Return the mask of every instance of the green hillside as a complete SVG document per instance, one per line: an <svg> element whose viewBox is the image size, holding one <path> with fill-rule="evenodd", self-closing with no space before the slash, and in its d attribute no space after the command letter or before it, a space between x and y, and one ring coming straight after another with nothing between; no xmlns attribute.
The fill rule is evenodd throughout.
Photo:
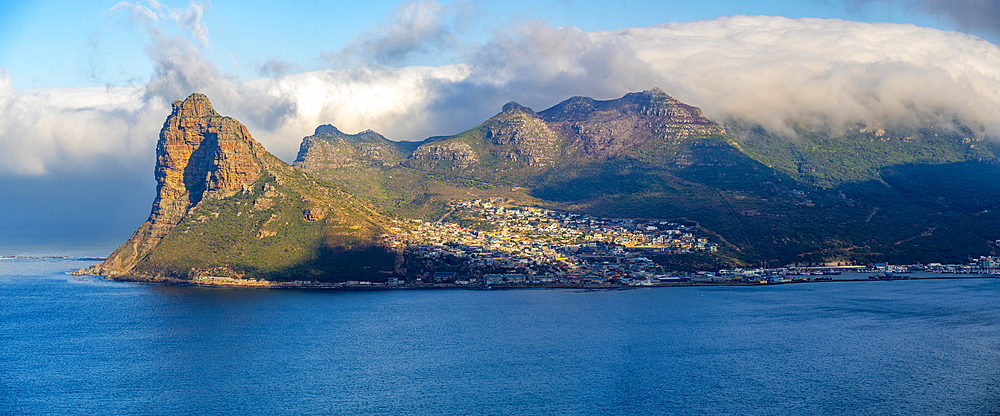
<svg viewBox="0 0 1000 416"><path fill-rule="evenodd" d="M728 122L725 127L740 149L752 158L781 171L803 182L824 187L832 187L840 184L878 179L881 168L899 165L924 164L940 164L970 161L984 161L995 160L1000 151L996 142L978 138L967 127L957 126L951 129L937 128L901 128L891 129L858 127L842 133L816 132L800 126L795 129L797 136L793 138L777 136L769 133L761 127L739 122Z"/></svg>
<svg viewBox="0 0 1000 416"><path fill-rule="evenodd" d="M397 251L381 236L389 230L389 219L367 201L355 197L342 186L320 180L277 159L252 138L248 130L236 120L216 113L207 97L201 94L193 94L184 101L177 100L161 131L157 146L157 193L149 219L103 263L89 271L114 279L141 281L230 283L249 284L261 280L297 280L340 281L356 279L383 280L397 272Z"/></svg>
<svg viewBox="0 0 1000 416"><path fill-rule="evenodd" d="M395 212L410 216L433 218L448 199L502 190L531 203L550 208L610 217L676 219L694 222L723 248L716 254L657 260L676 266L788 264L794 262L964 262L967 257L994 253L1000 234L997 218L997 144L973 137L968 129L889 129L860 127L838 135L797 128L799 138L780 137L745 123L729 122L724 128L706 119L697 108L685 105L656 89L605 102L577 96L539 113L513 103L482 124L456 135L428 139L390 165L366 172L384 185L363 192L364 176L349 169L306 169L376 200L393 188L412 192L393 199ZM389 175L407 180L390 182ZM435 192L446 187L453 192Z"/></svg>
<svg viewBox="0 0 1000 416"><path fill-rule="evenodd" d="M397 253L379 244L379 235L385 232L385 223L376 212L363 201L350 201L352 196L340 187L307 177L287 166L277 168L277 174L265 173L245 191L226 198L206 200L194 207L163 239L154 251L136 267L135 273L193 278L206 275L278 280L316 280L320 281L367 280L383 280L393 272Z"/></svg>

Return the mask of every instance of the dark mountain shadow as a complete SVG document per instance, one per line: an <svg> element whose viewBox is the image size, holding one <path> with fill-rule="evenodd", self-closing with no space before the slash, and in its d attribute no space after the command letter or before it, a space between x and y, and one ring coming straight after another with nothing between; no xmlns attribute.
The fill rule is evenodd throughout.
<svg viewBox="0 0 1000 416"><path fill-rule="evenodd" d="M202 141L199 147L193 151L184 169L183 176L183 182L188 192L188 198L191 205L196 205L201 201L209 181L205 178L214 167L215 154L218 146L218 134L206 132Z"/></svg>
<svg viewBox="0 0 1000 416"><path fill-rule="evenodd" d="M880 169L881 180L842 185L835 190L865 206L869 213L861 224L866 234L855 237L860 241L867 241L871 247L884 246L884 260L899 263L928 262L966 262L970 256L993 255L998 252L996 240L1000 239L1000 176L1000 165L987 162L962 162L934 165L898 165Z"/></svg>

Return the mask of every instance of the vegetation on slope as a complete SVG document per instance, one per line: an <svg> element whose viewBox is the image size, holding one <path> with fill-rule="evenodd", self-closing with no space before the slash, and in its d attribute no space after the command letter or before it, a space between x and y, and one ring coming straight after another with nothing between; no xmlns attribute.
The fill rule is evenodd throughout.
<svg viewBox="0 0 1000 416"><path fill-rule="evenodd" d="M839 134L810 130L802 126L795 126L796 138L783 137L769 133L761 127L742 122L732 121L726 124L726 128L743 152L756 160L781 171L803 182L827 188L845 183L878 180L880 169L898 165L954 163L958 162L995 160L1000 152L997 143L978 138L966 127L957 125L954 129L932 128L901 128L891 129L858 127Z"/></svg>
<svg viewBox="0 0 1000 416"><path fill-rule="evenodd" d="M340 186L319 180L287 165L268 154L268 169L246 190L225 198L203 200L191 209L160 243L135 269L136 274L192 279L205 276L240 277L246 279L339 281L360 279L383 280L395 272L396 252L380 244L379 237L386 228L385 219L365 202L354 197Z"/></svg>
<svg viewBox="0 0 1000 416"><path fill-rule="evenodd" d="M1000 235L1000 201L996 201L998 145L973 137L968 129L908 129L856 128L838 136L797 127L798 139L781 138L754 126L732 122L724 130L702 118L698 109L681 105L658 91L626 95L621 100L599 101L577 97L538 114L515 105L482 124L458 135L428 139L397 165L361 172L343 168L323 174L376 201L393 199L394 204L379 203L402 214L430 219L439 215L446 199L481 190L524 191L523 199L553 208L609 217L679 219L695 222L702 231L715 235L722 249L717 253L694 256L659 257L656 261L680 268L693 267L829 262L868 262L965 261L967 257L995 253ZM558 137L540 142L556 144L543 150L552 156L551 163L533 164L517 150L516 134L539 135L539 125L524 130L524 120L543 121ZM457 190L447 194L433 192L431 188ZM367 193L360 184L373 183ZM386 196L395 188L397 197Z"/></svg>

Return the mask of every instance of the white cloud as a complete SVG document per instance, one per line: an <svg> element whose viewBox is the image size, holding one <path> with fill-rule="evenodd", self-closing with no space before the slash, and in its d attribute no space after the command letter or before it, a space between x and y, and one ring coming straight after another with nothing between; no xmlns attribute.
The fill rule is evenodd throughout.
<svg viewBox="0 0 1000 416"><path fill-rule="evenodd" d="M143 24L154 23L158 21L158 13L153 10L158 10L160 7L159 3L152 2L150 7L144 6L138 3L131 3L122 1L112 7L107 11L110 13L125 9L129 12L130 22Z"/></svg>
<svg viewBox="0 0 1000 416"><path fill-rule="evenodd" d="M287 160L294 156L302 137L310 134L320 124L333 123L346 131L360 131L375 126L391 138L417 140L432 134L438 126L429 123L428 103L436 101L440 84L455 83L468 75L465 66L366 69L321 71L242 83L222 76L215 67L188 54L181 52L167 53L157 62L158 76L144 86L113 88L94 87L35 90L16 90L11 87L10 77L4 70L0 75L0 149L0 174L41 175L57 171L92 170L95 160L112 159L118 166L141 172L150 168L159 130L170 111L170 102L196 92L205 92L221 114L233 116L249 127L253 136L272 152Z"/></svg>
<svg viewBox="0 0 1000 416"><path fill-rule="evenodd" d="M108 14L113 15L117 12L124 11L128 12L125 20L131 23L144 26L155 36L163 36L163 30L157 25L162 17L167 17L173 20L181 32L189 34L197 40L201 47L207 47L209 40L208 28L203 19L205 8L204 4L192 1L183 9L176 9L165 6L154 0L147 0L145 6L139 2L131 3L123 1L116 4L108 10Z"/></svg>
<svg viewBox="0 0 1000 416"><path fill-rule="evenodd" d="M709 116L717 119L734 116L758 122L772 130L781 130L788 121L839 128L849 123L883 121L922 125L949 124L954 117L986 134L1000 136L1000 125L996 116L1000 109L1000 47L972 36L909 25L873 24L836 20L736 16L706 21L624 30L612 35L630 38L638 57L689 90L679 97L703 106Z"/></svg>
<svg viewBox="0 0 1000 416"><path fill-rule="evenodd" d="M362 68L347 70L328 70L253 81L243 84L243 90L274 97L282 97L293 102L295 111L281 122L269 128L254 130L254 126L264 126L254 117L238 118L250 127L255 137L271 151L287 160L295 155L302 137L311 134L318 125L332 123L345 132L356 132L371 128L395 140L420 140L440 132L440 125L433 122L435 118L429 105L442 97L442 86L456 83L468 76L468 69L462 65L440 67ZM246 111L236 108L233 115ZM229 105L223 101L215 107Z"/></svg>
<svg viewBox="0 0 1000 416"><path fill-rule="evenodd" d="M951 124L953 118L987 135L1000 136L1000 47L968 35L908 25L863 23L839 20L736 16L705 21L669 24L607 32L584 32L571 27L555 28L540 24L524 25L515 36L495 38L473 60L472 87L493 91L532 106L548 106L573 94L612 98L627 92L659 86L682 101L702 107L710 118L721 121L732 116L759 123L772 131L789 133L788 122L839 128L855 123L881 121L920 125Z"/></svg>
<svg viewBox="0 0 1000 416"><path fill-rule="evenodd" d="M281 77L289 73L293 65L276 58L267 59L263 64L257 64L257 71L261 77Z"/></svg>
<svg viewBox="0 0 1000 416"><path fill-rule="evenodd" d="M140 156L147 155L152 147L149 141L149 131L155 132L162 123L162 117L153 116L167 110L155 103L142 103L141 89L136 87L114 88L94 87L90 88L17 90L11 88L10 77L4 70L0 75L0 149L0 174L37 175L48 173L53 170L94 170L96 161L113 160L121 166L136 167Z"/></svg>
<svg viewBox="0 0 1000 416"><path fill-rule="evenodd" d="M191 1L186 9L182 10L170 10L167 15L175 21L179 27L191 33L199 42L202 47L208 46L209 36L207 26L203 20L203 16L205 8L204 5Z"/></svg>
<svg viewBox="0 0 1000 416"><path fill-rule="evenodd" d="M341 51L326 54L326 60L341 67L359 64L370 65L389 65L404 62L410 56L446 52L461 48L462 42L456 32L462 21L471 10L471 5L461 1L451 5L446 5L434 0L419 0L402 4L393 11L388 23L374 27L352 41Z"/></svg>
<svg viewBox="0 0 1000 416"><path fill-rule="evenodd" d="M429 136L459 132L498 112L503 103L514 99L539 111L575 94L607 99L658 86L682 101L702 107L711 119L737 117L761 124L775 132L788 132L789 121L838 128L852 123L881 121L914 125L949 124L956 119L986 135L1000 137L1000 47L972 36L907 25L873 24L834 20L736 16L711 20L605 32L586 32L570 27L555 28L534 22L513 28L469 54L466 64L436 67L368 68L313 72L242 82L224 74L188 38L154 30L156 22L143 17L152 36L148 52L157 72L146 85L113 89L97 88L15 90L5 72L0 79L0 174L38 175L55 170L83 167L96 158L115 160L126 166L151 166L157 133L169 111L169 103L195 92L207 93L219 112L240 119L267 148L286 160L294 156L302 137L311 133L318 124L331 123L350 133L371 128L395 140L419 140Z"/></svg>

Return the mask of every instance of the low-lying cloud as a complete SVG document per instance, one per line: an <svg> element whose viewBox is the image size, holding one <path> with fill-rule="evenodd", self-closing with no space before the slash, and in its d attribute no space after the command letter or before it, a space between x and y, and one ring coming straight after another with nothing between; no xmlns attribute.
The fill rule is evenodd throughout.
<svg viewBox="0 0 1000 416"><path fill-rule="evenodd" d="M800 123L813 126L821 125L836 129L858 122L880 122L913 125L949 125L954 120L973 128L981 135L1000 136L1000 48L984 40L967 35L908 25L863 23L839 20L803 19L737 16L709 21L666 25L620 31L613 34L631 39L639 57L684 88L676 94L680 98L701 105L709 116L716 119L736 117L759 123L773 131L787 131L788 123Z"/></svg>
<svg viewBox="0 0 1000 416"><path fill-rule="evenodd" d="M139 158L148 155L150 131L156 132L163 122L155 114L170 110L166 107L142 100L141 87L50 89L18 91L12 88L9 74L4 69L0 73L0 149L0 174L41 175L58 168L73 166L86 170L97 159L110 159L121 166L131 167L139 163Z"/></svg>
<svg viewBox="0 0 1000 416"><path fill-rule="evenodd" d="M540 110L576 94L609 100L627 92L660 87L678 99L701 107L712 120L745 119L778 133L791 134L792 123L836 129L859 123L883 122L918 126L962 123L984 136L1000 136L1000 47L973 36L908 25L863 23L839 20L739 16L603 32L587 32L571 27L555 28L537 21L519 25L464 53L465 64L433 67L365 67L294 74L274 69L273 77L244 82L225 74L202 54L197 30L202 10L176 14L188 31L173 36L155 27L165 22L152 9L126 4L118 8L131 11L135 23L147 25L150 41L147 51L156 71L149 83L132 87L14 90L5 71L0 77L0 172L5 175L41 175L103 157L121 166L148 171L159 128L169 112L170 102L196 92L207 93L220 113L239 118L264 145L287 161L293 157L301 139L320 124L332 123L348 133L371 128L395 140L419 140L429 136L459 132L498 112L502 103L513 100ZM441 33L434 24L466 11L429 8L426 25L390 24L384 37L369 32L358 41L377 39L376 58L389 60L449 43L452 32ZM412 43L408 29L426 41Z"/></svg>

